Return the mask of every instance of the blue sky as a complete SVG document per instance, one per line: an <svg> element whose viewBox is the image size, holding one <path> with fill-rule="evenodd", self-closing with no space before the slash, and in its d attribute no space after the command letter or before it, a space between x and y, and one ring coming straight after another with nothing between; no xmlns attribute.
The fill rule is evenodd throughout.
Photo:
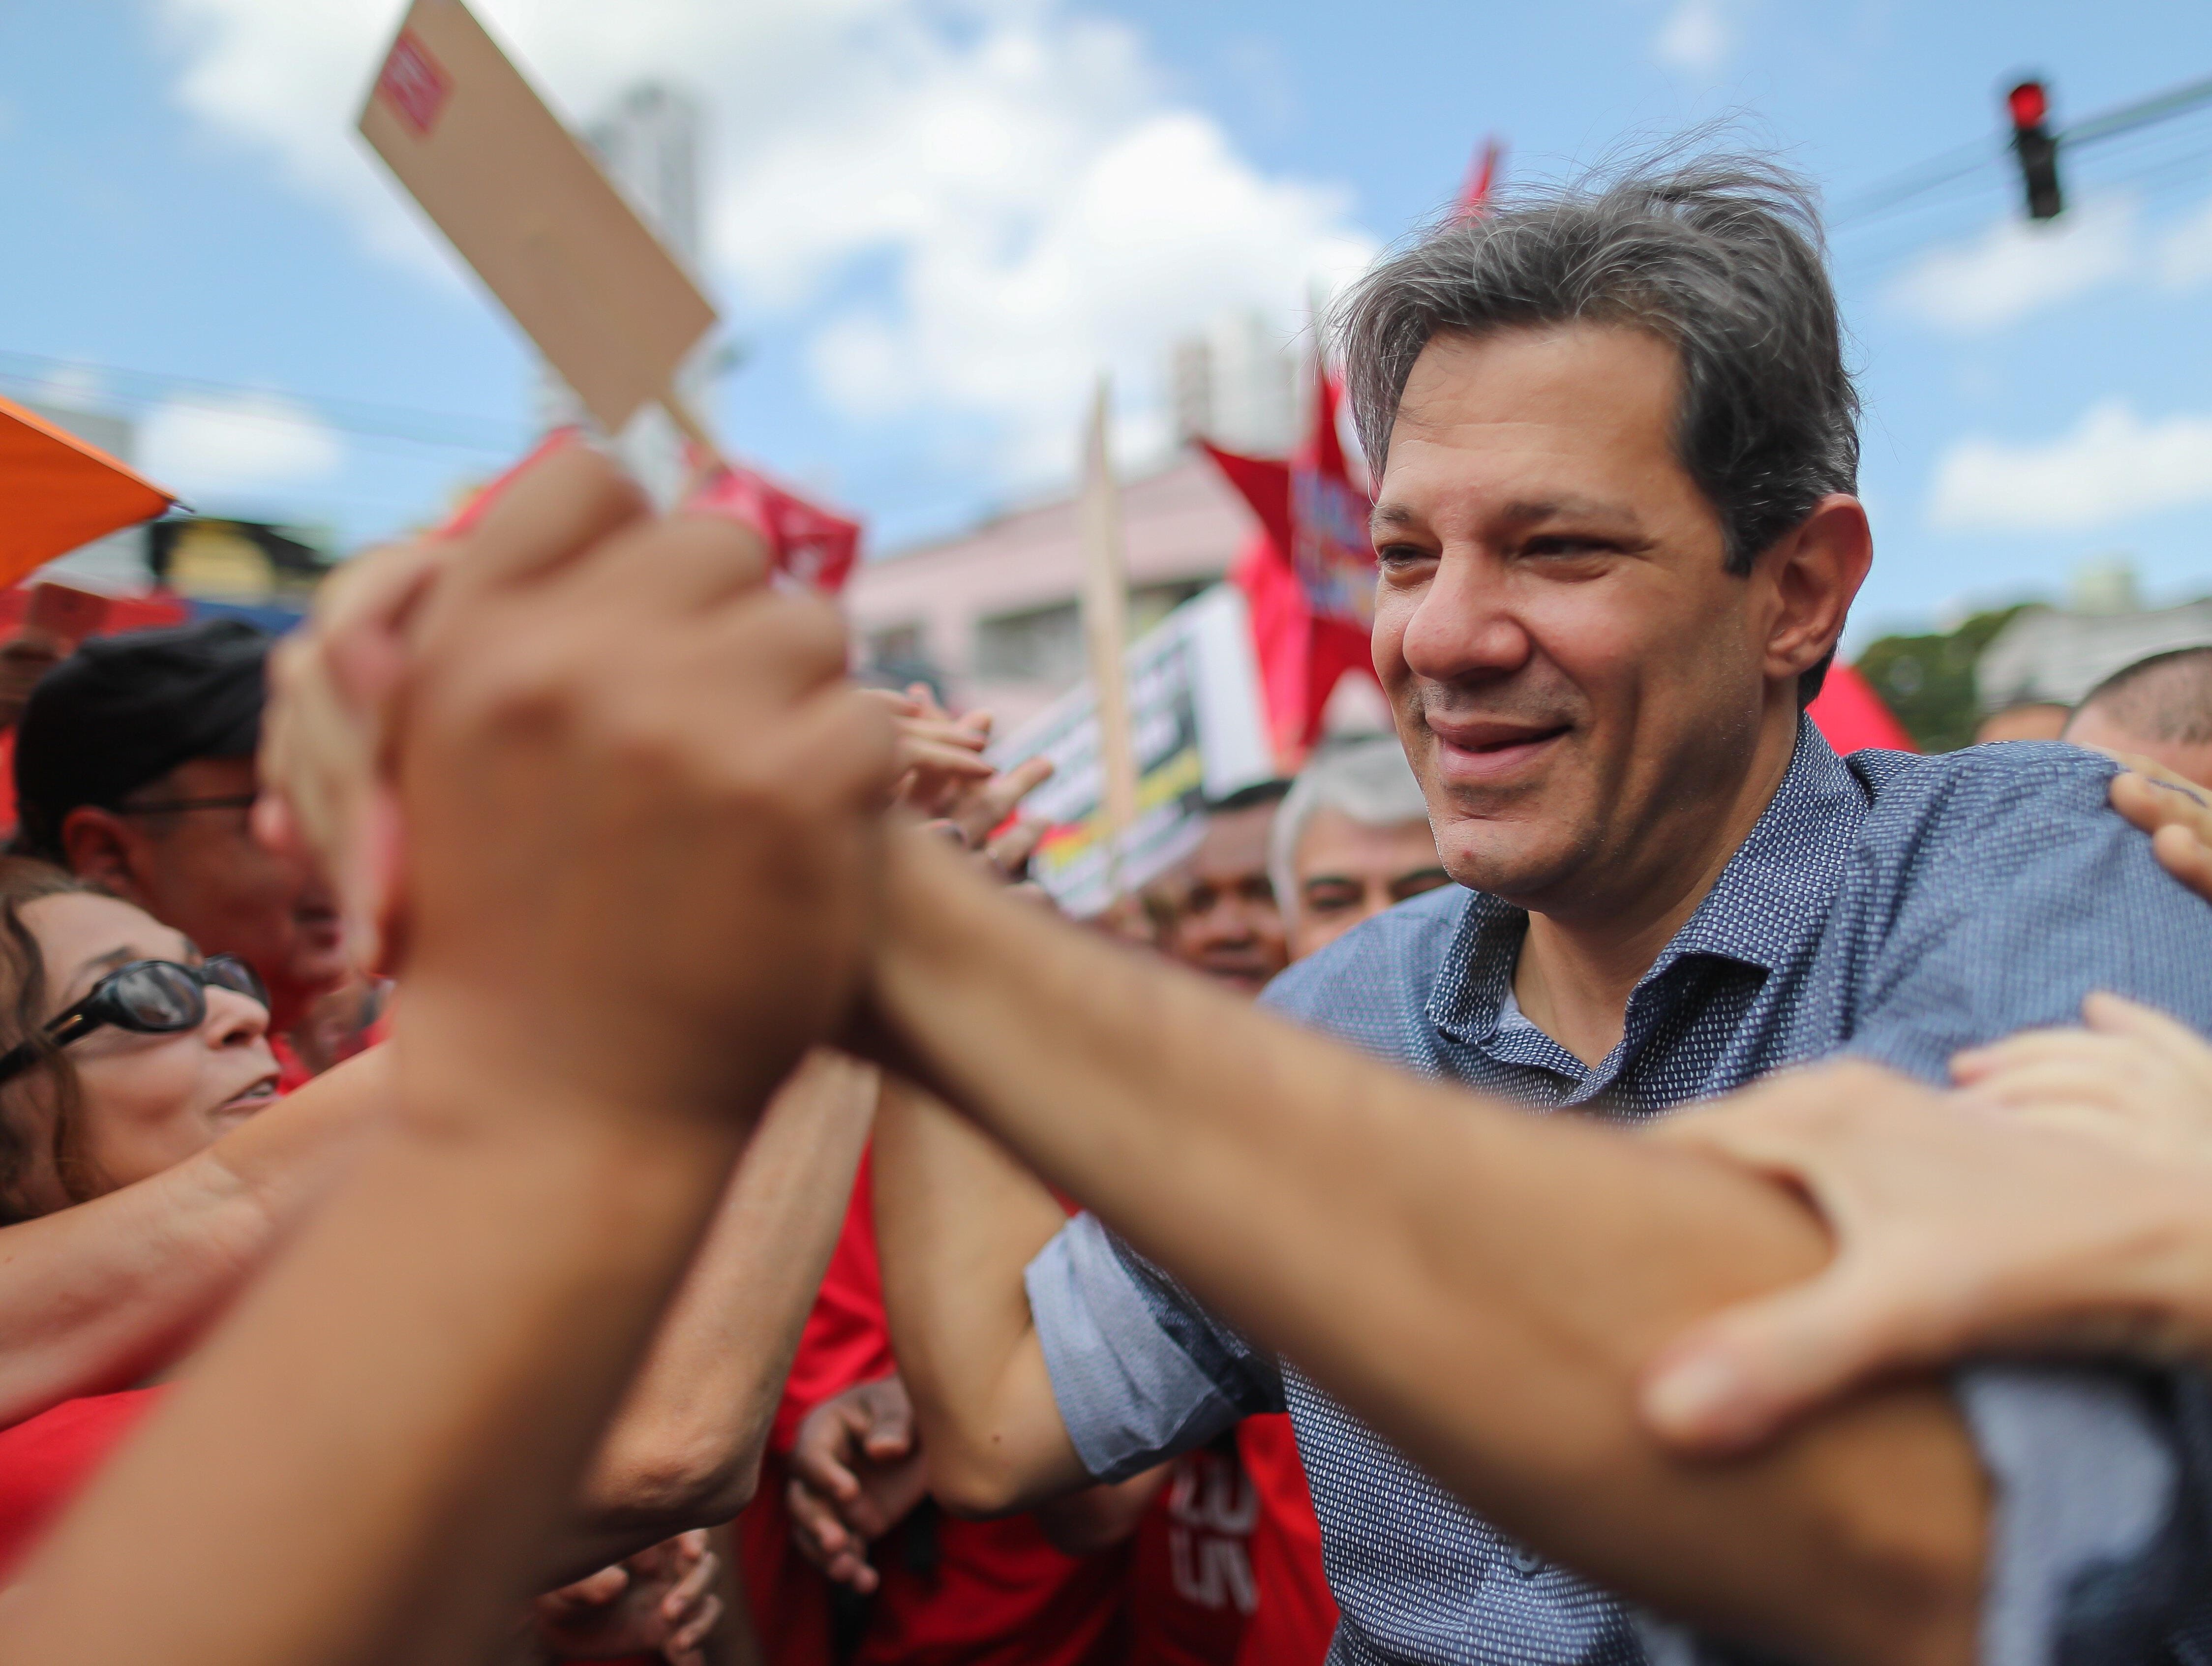
<svg viewBox="0 0 2212 1666"><path fill-rule="evenodd" d="M633 76L658 73L692 89L712 111L708 278L749 361L720 386L714 416L732 446L863 512L879 551L1046 485L1063 469L1089 377L1114 371L1126 454L1138 455L1164 431L1159 387L1169 341L1231 306L1270 307L1289 329L1311 282L1346 271L1448 199L1482 134L1506 140L1510 173L1552 173L1712 117L1736 117L1821 183L1836 213L1835 264L1869 401L1864 477L1879 550L1853 635L2059 586L2084 557L2130 555L2154 598L2212 590L2212 107L2069 158L2069 216L2052 235L2027 234L1997 137L1999 88L2022 69L2049 76L2062 123L2212 72L2212 7L1747 0L1557 0L1543 6L940 0L484 0L483 9L561 106L587 115ZM140 416L147 457L204 508L328 523L356 542L421 518L522 441L532 414L532 362L509 327L413 218L349 132L360 92L399 8L383 0L0 0L0 147L10 252L0 277L0 389L52 385ZM1987 157L1960 180L1883 216L1851 211L1868 190L1932 158L1980 145Z"/></svg>

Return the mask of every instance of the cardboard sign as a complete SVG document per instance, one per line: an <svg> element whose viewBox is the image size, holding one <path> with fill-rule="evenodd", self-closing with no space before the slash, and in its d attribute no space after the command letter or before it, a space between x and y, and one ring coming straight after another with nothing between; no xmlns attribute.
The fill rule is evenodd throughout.
<svg viewBox="0 0 2212 1666"><path fill-rule="evenodd" d="M1076 689L990 750L988 758L1003 768L1041 753L1054 761L1054 775L1024 801L1022 813L1045 818L1051 824L1031 864L1031 873L1066 914L1085 919L1107 909L1118 891L1140 888L1194 851L1204 832L1205 804L1275 773L1261 708L1249 627L1241 593L1224 584L1185 604L1127 652L1124 672L1136 781L1133 814L1117 844L1111 844L1097 706L1089 684Z"/></svg>
<svg viewBox="0 0 2212 1666"><path fill-rule="evenodd" d="M618 434L645 402L671 399L675 372L717 316L702 292L459 0L414 0L378 75L359 122L361 133L609 435Z"/></svg>

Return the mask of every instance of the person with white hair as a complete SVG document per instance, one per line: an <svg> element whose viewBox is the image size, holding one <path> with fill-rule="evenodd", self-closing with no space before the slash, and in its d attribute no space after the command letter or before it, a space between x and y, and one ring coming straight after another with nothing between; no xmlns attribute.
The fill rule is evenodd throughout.
<svg viewBox="0 0 2212 1666"><path fill-rule="evenodd" d="M1298 775L1273 823L1268 866L1294 962L1313 953L1370 917L1399 903L1450 883L1437 852L1423 792L1395 735L1379 733L1318 752Z"/></svg>

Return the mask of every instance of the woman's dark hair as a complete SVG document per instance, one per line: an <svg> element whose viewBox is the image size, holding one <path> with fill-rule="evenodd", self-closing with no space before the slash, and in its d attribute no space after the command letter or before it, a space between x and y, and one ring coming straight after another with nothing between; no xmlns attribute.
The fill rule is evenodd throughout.
<svg viewBox="0 0 2212 1666"><path fill-rule="evenodd" d="M14 1225L36 1213L25 1206L22 1186L36 1152L26 1120L16 1114L40 1082L46 1083L53 1114L48 1145L64 1191L73 1203L86 1201L101 1189L78 1149L82 1094L76 1070L64 1050L49 1043L45 1031L51 992L43 953L20 913L27 903L51 896L97 892L95 888L50 864L23 857L0 857L0 1053L27 1041L41 1055L37 1066L0 1089L0 1225Z"/></svg>

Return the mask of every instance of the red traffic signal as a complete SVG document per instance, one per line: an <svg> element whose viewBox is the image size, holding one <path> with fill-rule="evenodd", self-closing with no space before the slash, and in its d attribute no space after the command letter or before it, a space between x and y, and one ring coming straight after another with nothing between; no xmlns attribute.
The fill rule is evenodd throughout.
<svg viewBox="0 0 2212 1666"><path fill-rule="evenodd" d="M2045 84L2037 78L2016 82L2005 95L2014 130L2012 146L2021 165L2027 210L2032 219L2048 220L2060 215L2063 206L2057 166L2059 139L2048 128L2049 100Z"/></svg>

